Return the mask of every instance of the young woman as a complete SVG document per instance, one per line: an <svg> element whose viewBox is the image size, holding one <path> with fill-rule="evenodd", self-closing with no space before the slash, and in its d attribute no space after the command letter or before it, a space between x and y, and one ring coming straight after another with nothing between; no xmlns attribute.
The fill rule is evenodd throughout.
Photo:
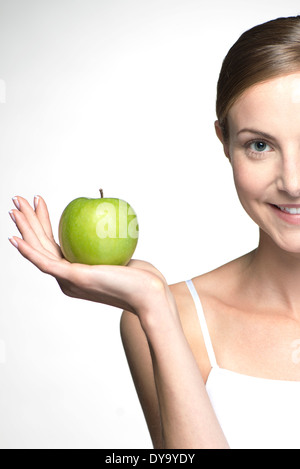
<svg viewBox="0 0 300 469"><path fill-rule="evenodd" d="M216 132L231 163L237 192L243 207L259 228L260 237L257 249L213 271L188 281L169 286L161 273L149 263L133 260L125 267L71 264L66 261L54 240L46 204L42 197L36 198L34 210L23 197L14 197L16 208L10 212L22 236L10 238L22 255L44 272L55 277L64 294L111 305L124 310L121 321L122 338L133 378L155 448L300 448L298 425L300 418L300 364L298 359L300 332L300 27L300 16L275 20L256 27L243 34L229 52L224 61L218 83Z"/></svg>

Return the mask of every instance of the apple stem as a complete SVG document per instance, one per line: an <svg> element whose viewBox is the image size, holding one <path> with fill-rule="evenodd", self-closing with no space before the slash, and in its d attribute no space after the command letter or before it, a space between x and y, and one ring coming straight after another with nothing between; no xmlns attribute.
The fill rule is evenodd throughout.
<svg viewBox="0 0 300 469"><path fill-rule="evenodd" d="M99 189L101 198L103 198L103 189Z"/></svg>

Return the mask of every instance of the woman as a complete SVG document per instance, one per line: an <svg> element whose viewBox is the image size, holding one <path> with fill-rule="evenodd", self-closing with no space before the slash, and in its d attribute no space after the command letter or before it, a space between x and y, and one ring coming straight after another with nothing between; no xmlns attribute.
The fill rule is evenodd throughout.
<svg viewBox="0 0 300 469"><path fill-rule="evenodd" d="M41 197L35 199L34 210L22 196L14 198L16 209L10 212L23 238L10 238L22 255L44 272L54 276L65 294L122 308L121 330L124 346L133 378L155 448L300 448L300 437L297 426L300 416L300 367L297 359L300 335L300 290L298 286L300 277L300 16L275 20L253 28L242 35L225 58L218 82L216 133L232 166L237 193L244 208L259 227L260 237L257 249L213 271L188 281L169 286L161 273L148 262L132 261L125 267L70 264L63 258L59 247L54 240L46 204Z"/></svg>

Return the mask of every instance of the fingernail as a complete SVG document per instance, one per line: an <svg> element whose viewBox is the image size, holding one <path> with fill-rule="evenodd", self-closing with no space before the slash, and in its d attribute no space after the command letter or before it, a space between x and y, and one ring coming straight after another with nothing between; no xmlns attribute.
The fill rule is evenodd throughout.
<svg viewBox="0 0 300 469"><path fill-rule="evenodd" d="M17 208L18 209L20 210L20 204L17 197L14 197L12 198L13 202Z"/></svg>
<svg viewBox="0 0 300 469"><path fill-rule="evenodd" d="M10 212L9 210L9 214L14 222L16 223L16 220L12 209Z"/></svg>
<svg viewBox="0 0 300 469"><path fill-rule="evenodd" d="M18 244L16 240L12 237L10 238L8 238L12 245L13 245L17 248L18 248Z"/></svg>
<svg viewBox="0 0 300 469"><path fill-rule="evenodd" d="M39 202L39 196L35 195L37 196L34 196L34 206L36 210Z"/></svg>

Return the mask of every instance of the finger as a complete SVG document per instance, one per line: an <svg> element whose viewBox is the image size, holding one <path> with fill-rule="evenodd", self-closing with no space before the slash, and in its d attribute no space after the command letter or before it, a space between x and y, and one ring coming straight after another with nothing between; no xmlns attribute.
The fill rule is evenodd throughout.
<svg viewBox="0 0 300 469"><path fill-rule="evenodd" d="M40 222L46 235L51 242L53 251L54 252L59 255L59 257L63 258L60 247L56 242L54 237L51 223L48 209L45 200L39 195L34 197L35 214Z"/></svg>
<svg viewBox="0 0 300 469"><path fill-rule="evenodd" d="M41 270L41 271L46 273L50 273L51 269L51 262L52 260L48 258L45 254L40 251L36 249L30 244L23 239L14 236L8 240L17 248L24 258L28 260Z"/></svg>
<svg viewBox="0 0 300 469"><path fill-rule="evenodd" d="M52 252L48 250L41 244L40 240L37 236L26 218L23 213L17 210L11 210L9 213L12 219L15 223L20 233L25 241L29 244L35 249L41 252L53 259L57 259L57 255Z"/></svg>
<svg viewBox="0 0 300 469"><path fill-rule="evenodd" d="M39 250L40 252L43 248L43 247L39 239L36 234L32 228L32 227L23 213L17 210L11 210L9 213L12 219L15 223L18 230L22 236L24 240L28 243L34 248Z"/></svg>
<svg viewBox="0 0 300 469"><path fill-rule="evenodd" d="M42 197L40 196L35 196L34 199L35 212L37 217L41 224L45 232L49 239L54 240L54 238L50 219L48 209L46 203Z"/></svg>
<svg viewBox="0 0 300 469"><path fill-rule="evenodd" d="M19 196L13 199L13 200L17 207L20 212L23 213L27 220L38 237L41 238L46 237L46 234L40 222L33 209L26 199L23 198Z"/></svg>
<svg viewBox="0 0 300 469"><path fill-rule="evenodd" d="M57 249L57 246L54 241L50 240L45 231L37 215L27 200L19 196L13 199L15 204L18 209L24 216L27 221L27 226L24 221L21 217L20 219L23 223L22 227L26 227L26 232L28 236L29 233L28 227L31 227L31 229L34 233L42 246L50 252L57 255L61 256ZM33 240L33 234L31 231L31 240ZM24 238L26 241L30 242L29 237L28 239ZM20 231L23 237L23 233L24 232ZM37 245L35 242L35 248ZM19 218L16 217L18 221ZM18 229L19 227L17 223Z"/></svg>
<svg viewBox="0 0 300 469"><path fill-rule="evenodd" d="M68 263L63 260L58 260L57 258L51 257L47 251L42 252L34 248L28 243L24 240L18 237L15 236L8 239L14 247L16 247L23 257L30 261L33 264L41 271L57 278L67 278L68 274Z"/></svg>

